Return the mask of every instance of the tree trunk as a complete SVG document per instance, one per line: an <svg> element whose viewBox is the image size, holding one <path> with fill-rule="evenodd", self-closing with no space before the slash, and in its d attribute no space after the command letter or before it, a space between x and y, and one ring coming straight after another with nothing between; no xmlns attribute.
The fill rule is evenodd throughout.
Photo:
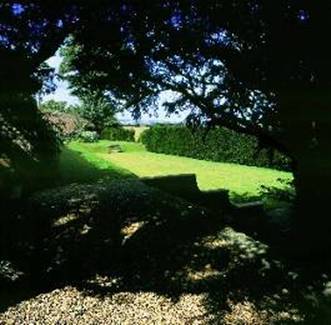
<svg viewBox="0 0 331 325"><path fill-rule="evenodd" d="M325 152L318 156L301 156L297 164L297 168L294 173L294 182L297 194L296 199L296 207L294 217L293 229L299 245L302 249L302 253L314 254L327 252L331 247L331 213L330 209L331 205L331 175L330 160L325 159Z"/></svg>
<svg viewBox="0 0 331 325"><path fill-rule="evenodd" d="M331 196L331 102L328 93L315 90L303 91L298 92L293 92L285 96L281 97L281 114L283 125L285 125L285 141L289 148L295 158L296 163L294 173L294 183L297 195L296 198L296 208L294 213L293 234L293 246L299 248L304 255L310 254L327 253L331 246L331 215L330 210Z"/></svg>

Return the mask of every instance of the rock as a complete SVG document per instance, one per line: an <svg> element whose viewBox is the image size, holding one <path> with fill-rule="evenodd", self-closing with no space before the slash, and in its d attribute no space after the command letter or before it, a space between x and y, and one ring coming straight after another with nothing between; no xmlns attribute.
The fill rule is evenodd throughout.
<svg viewBox="0 0 331 325"><path fill-rule="evenodd" d="M108 148L108 153L119 153L123 152L123 151L120 145L116 144L112 145L109 145Z"/></svg>

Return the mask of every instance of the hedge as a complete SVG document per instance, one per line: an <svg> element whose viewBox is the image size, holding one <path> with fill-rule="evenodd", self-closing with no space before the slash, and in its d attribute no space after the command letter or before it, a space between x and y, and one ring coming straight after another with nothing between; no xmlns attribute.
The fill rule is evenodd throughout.
<svg viewBox="0 0 331 325"><path fill-rule="evenodd" d="M140 139L148 151L189 157L199 159L221 162L225 162L284 170L291 170L290 166L291 160L276 150L259 149L257 137L240 134L225 128L215 128L208 131L203 128L198 129L194 131L184 126L157 125L143 132Z"/></svg>
<svg viewBox="0 0 331 325"><path fill-rule="evenodd" d="M112 128L107 128L103 130L101 134L101 138L113 141L123 141L134 142L135 140L135 131L132 129L126 129L122 127L110 127Z"/></svg>

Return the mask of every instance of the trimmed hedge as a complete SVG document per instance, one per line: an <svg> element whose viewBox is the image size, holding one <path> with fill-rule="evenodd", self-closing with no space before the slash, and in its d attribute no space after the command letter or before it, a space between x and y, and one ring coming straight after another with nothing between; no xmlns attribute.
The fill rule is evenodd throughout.
<svg viewBox="0 0 331 325"><path fill-rule="evenodd" d="M134 142L135 140L135 131L132 129L126 129L122 127L110 127L112 128L107 128L101 132L101 138L104 139L114 141L123 141Z"/></svg>
<svg viewBox="0 0 331 325"><path fill-rule="evenodd" d="M189 157L199 159L221 162L226 162L254 166L272 168L283 170L290 170L290 159L274 149L271 156L266 149L259 150L257 137L240 134L225 128L216 128L208 131L202 128L193 131L184 126L179 126L157 125L146 130L141 136L141 141L146 147L148 151Z"/></svg>

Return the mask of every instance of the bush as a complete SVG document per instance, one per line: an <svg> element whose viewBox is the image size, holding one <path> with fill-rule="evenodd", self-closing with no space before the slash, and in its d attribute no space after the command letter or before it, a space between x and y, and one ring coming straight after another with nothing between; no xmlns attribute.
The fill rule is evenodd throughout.
<svg viewBox="0 0 331 325"><path fill-rule="evenodd" d="M0 200L6 201L9 198L20 198L39 188L44 184L50 186L57 175L57 167L61 142L49 122L45 119L43 114L38 110L35 99L31 96L24 93L5 93L0 93L1 98L0 105Z"/></svg>
<svg viewBox="0 0 331 325"><path fill-rule="evenodd" d="M79 139L81 132L93 130L93 126L91 123L77 115L78 114L65 113L57 111L52 112L45 112L44 115L45 119L51 124L59 139L61 139L63 142L72 140Z"/></svg>
<svg viewBox="0 0 331 325"><path fill-rule="evenodd" d="M126 129L122 127L111 127L103 130L101 134L101 138L113 141L123 141L134 142L135 140L135 131L132 129Z"/></svg>
<svg viewBox="0 0 331 325"><path fill-rule="evenodd" d="M99 140L99 136L98 136L97 132L93 131L84 131L79 135L79 139L84 142L90 143L97 142Z"/></svg>
<svg viewBox="0 0 331 325"><path fill-rule="evenodd" d="M271 149L259 149L257 138L250 136L237 133L228 129L219 127L209 130L202 128L193 131L184 126L175 126L160 125L149 128L142 134L140 139L149 151L160 153L170 154L189 157L199 159L221 162L237 163L239 164L272 168L283 170L290 170L290 159L279 152Z"/></svg>

